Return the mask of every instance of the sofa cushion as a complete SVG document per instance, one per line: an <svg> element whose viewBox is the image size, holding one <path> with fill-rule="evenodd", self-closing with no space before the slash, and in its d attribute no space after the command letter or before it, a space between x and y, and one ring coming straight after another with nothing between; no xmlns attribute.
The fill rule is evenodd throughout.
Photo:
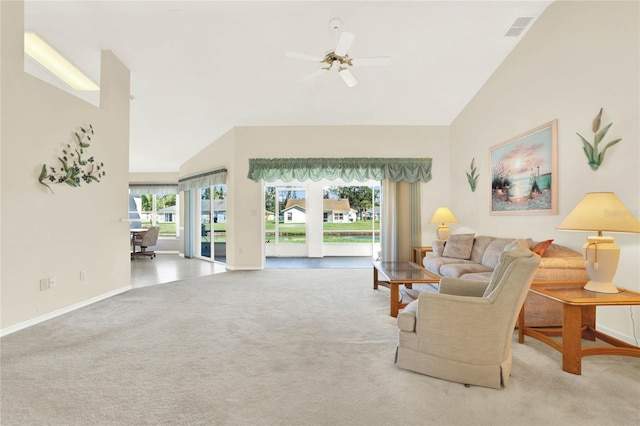
<svg viewBox="0 0 640 426"><path fill-rule="evenodd" d="M566 257L581 257L584 255L568 247L556 244L551 244L545 251L545 257L563 258Z"/></svg>
<svg viewBox="0 0 640 426"><path fill-rule="evenodd" d="M471 273L486 272L491 272L492 270L488 268L481 264L470 261L465 261L465 263L444 264L440 268L440 274L444 277L452 277L457 278L465 274Z"/></svg>
<svg viewBox="0 0 640 426"><path fill-rule="evenodd" d="M430 271L437 274L441 275L440 270L443 265L452 264L470 263L474 263L473 261L446 257L431 255L432 256L427 255L423 260L423 266Z"/></svg>
<svg viewBox="0 0 640 426"><path fill-rule="evenodd" d="M474 242L471 256L470 260L471 260L479 264L481 263L484 253L487 247L492 241L496 239L496 237L481 235L483 236L476 236Z"/></svg>
<svg viewBox="0 0 640 426"><path fill-rule="evenodd" d="M470 259L474 241L474 234L455 234L450 236L445 245L443 255L445 257L468 260Z"/></svg>
<svg viewBox="0 0 640 426"><path fill-rule="evenodd" d="M446 240L434 240L432 243L432 251L434 255L438 256L442 256L443 254L445 244Z"/></svg>
<svg viewBox="0 0 640 426"><path fill-rule="evenodd" d="M493 270L496 266L498 264L499 258L502 253L507 245L515 241L513 238L496 238L488 245L483 255L482 259L481 264Z"/></svg>

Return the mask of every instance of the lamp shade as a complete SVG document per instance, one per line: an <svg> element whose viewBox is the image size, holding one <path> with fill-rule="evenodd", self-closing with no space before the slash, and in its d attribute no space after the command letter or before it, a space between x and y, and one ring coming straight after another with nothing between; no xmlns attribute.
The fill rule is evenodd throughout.
<svg viewBox="0 0 640 426"><path fill-rule="evenodd" d="M595 192L593 193L587 193L583 198L564 219L556 229L570 231L589 231L623 233L640 233L640 222L624 205L614 193L610 192Z"/></svg>
<svg viewBox="0 0 640 426"><path fill-rule="evenodd" d="M451 211L446 207L439 207L435 212L432 217L430 221L431 224L459 223L455 217Z"/></svg>

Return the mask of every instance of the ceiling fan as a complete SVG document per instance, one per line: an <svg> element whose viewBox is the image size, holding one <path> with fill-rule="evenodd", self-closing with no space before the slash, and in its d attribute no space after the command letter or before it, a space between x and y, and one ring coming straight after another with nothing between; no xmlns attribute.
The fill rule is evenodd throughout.
<svg viewBox="0 0 640 426"><path fill-rule="evenodd" d="M359 83L350 71L350 67L365 66L379 66L388 65L392 62L389 56L382 57L352 58L347 54L354 40L355 36L353 33L342 31L337 41L336 48L327 52L323 57L294 52L286 52L285 56L297 59L313 61L323 64L321 68L306 76L300 79L301 82L310 80L317 77L330 70L335 69L348 87L354 87ZM330 21L330 28L334 30L337 34L343 25L340 19L335 18Z"/></svg>

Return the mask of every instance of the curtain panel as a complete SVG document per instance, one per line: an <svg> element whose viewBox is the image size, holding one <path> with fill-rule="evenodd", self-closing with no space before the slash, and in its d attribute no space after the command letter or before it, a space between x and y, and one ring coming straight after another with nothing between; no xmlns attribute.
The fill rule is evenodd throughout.
<svg viewBox="0 0 640 426"><path fill-rule="evenodd" d="M431 158L285 158L263 159L249 159L249 167L248 178L256 182L261 179L267 182L281 180L286 182L295 180L302 181L308 180L317 181L324 179L334 180L339 179L349 182L353 181L382 180L387 179L392 182L406 181L410 183L419 182L427 182L431 180Z"/></svg>
<svg viewBox="0 0 640 426"><path fill-rule="evenodd" d="M192 176L179 179L178 184L178 189L180 192L188 190L196 190L202 187L221 185L225 185L227 178L227 169L223 168L207 172Z"/></svg>
<svg viewBox="0 0 640 426"><path fill-rule="evenodd" d="M383 205L381 243L381 261L406 262L412 260L412 247L421 246L422 223L421 210L421 182L409 183L405 181L394 182L385 179L382 183L382 197L385 201Z"/></svg>
<svg viewBox="0 0 640 426"><path fill-rule="evenodd" d="M164 196L178 193L178 184L158 184L147 183L143 184L129 184L130 195L143 195L154 194L161 197Z"/></svg>

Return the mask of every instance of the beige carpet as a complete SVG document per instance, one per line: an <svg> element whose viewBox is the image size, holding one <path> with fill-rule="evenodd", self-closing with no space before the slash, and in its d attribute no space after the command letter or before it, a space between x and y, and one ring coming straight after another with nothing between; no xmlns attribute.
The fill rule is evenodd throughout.
<svg viewBox="0 0 640 426"><path fill-rule="evenodd" d="M232 272L134 290L1 338L1 425L21 425L505 425L637 425L640 397L640 359L627 357L590 357L584 360L582 377L561 372L559 352L529 338L524 346L514 342L514 368L509 386L501 390L465 386L398 369L393 363L397 332L394 319L388 316L388 289L371 290L371 270L275 270Z"/></svg>

